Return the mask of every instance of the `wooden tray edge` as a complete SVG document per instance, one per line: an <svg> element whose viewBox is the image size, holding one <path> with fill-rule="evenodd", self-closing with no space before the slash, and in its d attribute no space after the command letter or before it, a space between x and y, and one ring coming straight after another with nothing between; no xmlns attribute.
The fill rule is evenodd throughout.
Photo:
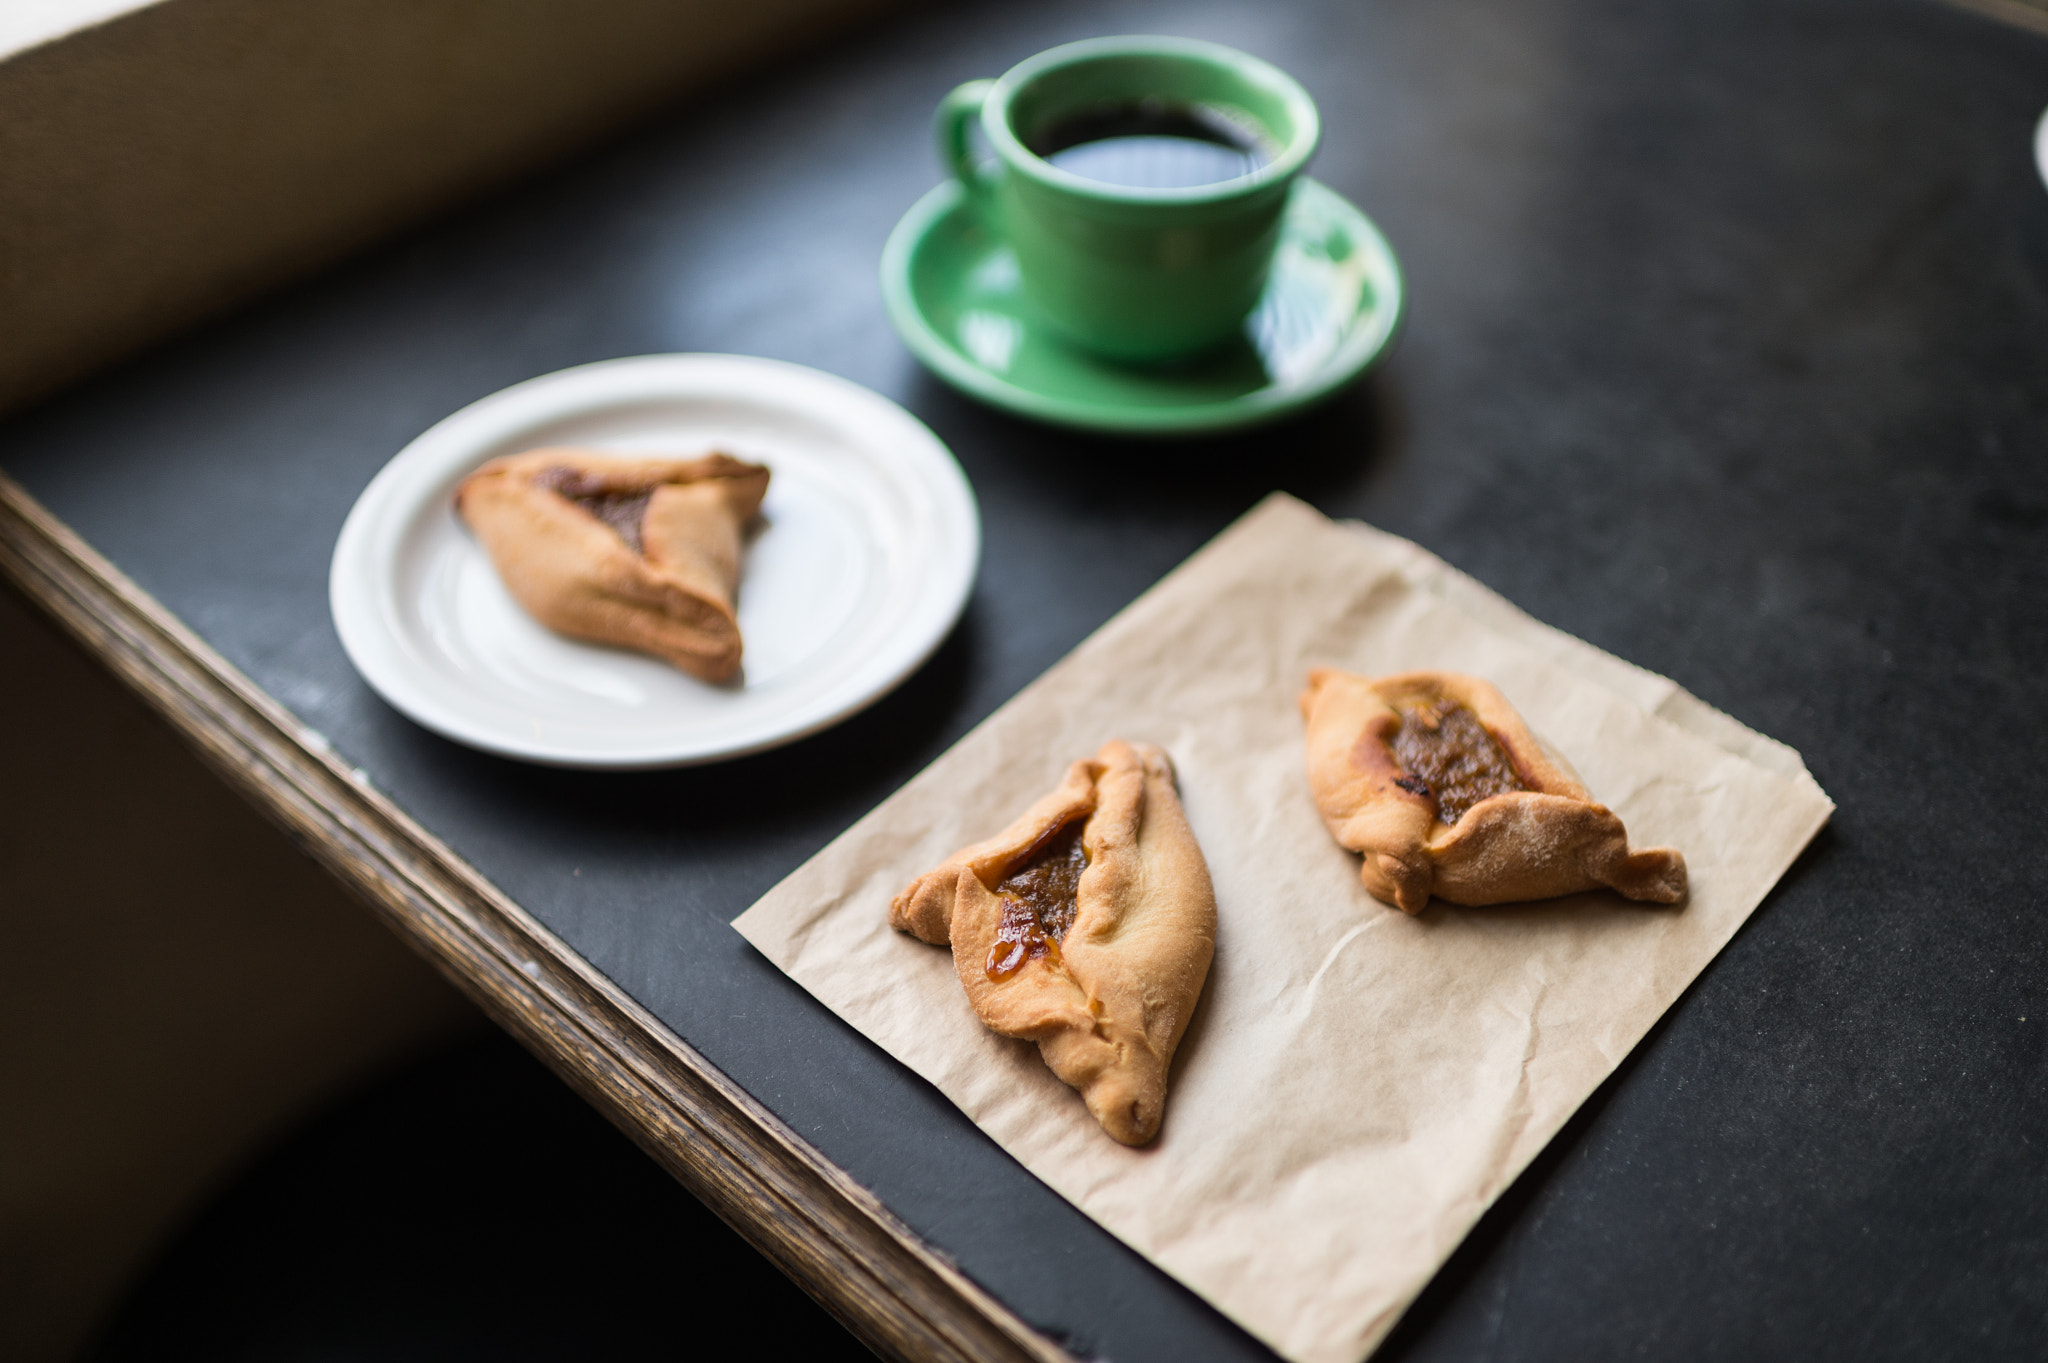
<svg viewBox="0 0 2048 1363"><path fill-rule="evenodd" d="M150 705L259 810L362 897L391 928L875 1352L899 1359L1073 1363L1071 1355L1021 1321L836 1166L339 759L322 736L291 715L5 475L0 473L0 573Z"/></svg>

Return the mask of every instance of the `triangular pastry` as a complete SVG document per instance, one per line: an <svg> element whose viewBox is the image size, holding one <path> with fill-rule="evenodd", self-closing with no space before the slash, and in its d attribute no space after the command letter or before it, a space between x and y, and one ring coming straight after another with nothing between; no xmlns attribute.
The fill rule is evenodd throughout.
<svg viewBox="0 0 2048 1363"><path fill-rule="evenodd" d="M541 623L565 635L650 653L702 679L723 682L739 669L743 646L735 610L744 527L757 514L770 478L768 469L718 453L687 460L612 455L575 447L550 447L492 460L465 479L456 492L456 508L485 547L512 596Z"/></svg>
<svg viewBox="0 0 2048 1363"><path fill-rule="evenodd" d="M1546 751L1498 690L1483 680L1449 672L1415 672L1372 679L1330 669L1316 669L1301 697L1310 785L1323 819L1340 845L1363 854L1362 879L1370 894L1413 915L1434 895L1452 903L1472 906L1553 897L1608 885L1630 899L1675 904L1687 894L1686 862L1675 848L1630 849L1623 821L1593 798L1561 761Z"/></svg>
<svg viewBox="0 0 2048 1363"><path fill-rule="evenodd" d="M1074 763L1061 784L996 837L961 850L911 884L890 906L890 925L936 945L949 945L969 1003L984 1025L1003 1035L1035 1041L1052 1072L1076 1089L1107 1134L1127 1145L1146 1144L1160 1128L1170 1062L1199 997L1213 956L1217 913L1208 869L1178 800L1170 760L1156 747L1112 740L1091 759Z"/></svg>

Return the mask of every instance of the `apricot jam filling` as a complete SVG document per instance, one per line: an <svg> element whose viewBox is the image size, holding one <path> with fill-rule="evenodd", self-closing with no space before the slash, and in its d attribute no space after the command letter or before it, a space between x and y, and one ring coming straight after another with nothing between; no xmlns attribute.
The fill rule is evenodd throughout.
<svg viewBox="0 0 2048 1363"><path fill-rule="evenodd" d="M1003 981L1016 974L1029 960L1050 954L1057 963L1058 945L1075 922L1079 882L1088 862L1082 840L1084 820L1074 820L1054 830L1033 848L1022 863L991 889L1000 899L1003 912L985 969L990 980Z"/></svg>
<svg viewBox="0 0 2048 1363"><path fill-rule="evenodd" d="M625 490L607 489L600 479L563 466L553 466L542 471L535 479L536 484L576 504L618 533L635 554L644 554L642 523L654 489Z"/></svg>
<svg viewBox="0 0 2048 1363"><path fill-rule="evenodd" d="M1475 804L1494 795L1529 789L1506 751L1469 708L1444 699L1401 702L1399 708L1401 723L1391 742L1392 753L1406 774L1395 781L1404 789L1433 802L1443 823L1456 824Z"/></svg>

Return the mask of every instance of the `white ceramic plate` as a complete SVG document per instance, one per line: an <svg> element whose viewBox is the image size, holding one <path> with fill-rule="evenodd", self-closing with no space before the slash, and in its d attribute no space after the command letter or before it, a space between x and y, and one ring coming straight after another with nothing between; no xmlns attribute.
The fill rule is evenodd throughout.
<svg viewBox="0 0 2048 1363"><path fill-rule="evenodd" d="M330 565L330 606L344 649L369 684L392 705L429 729L486 751L541 763L590 768L647 768L717 761L786 743L842 720L888 692L929 656L963 610L979 562L980 524L972 489L948 450L923 424L883 397L835 376L787 363L739 356L679 353L608 361L546 375L493 394L441 421L402 450L366 488L345 522ZM715 448L768 465L773 473L760 524L746 551L738 606L746 657L741 680L710 686L644 655L571 641L540 626L510 598L485 553L453 512L452 493L462 477L490 458L552 443L690 457Z"/></svg>

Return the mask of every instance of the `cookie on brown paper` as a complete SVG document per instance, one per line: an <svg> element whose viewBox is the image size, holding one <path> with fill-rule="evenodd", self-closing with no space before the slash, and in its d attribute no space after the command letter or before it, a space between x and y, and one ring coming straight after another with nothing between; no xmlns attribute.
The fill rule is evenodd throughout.
<svg viewBox="0 0 2048 1363"><path fill-rule="evenodd" d="M740 669L742 642L735 611L744 526L757 514L769 481L768 469L718 453L688 460L622 456L573 447L550 447L493 460L465 479L456 492L456 509L481 541L513 597L542 624L565 635L649 653L707 681L725 681Z"/></svg>
<svg viewBox="0 0 2048 1363"><path fill-rule="evenodd" d="M976 1016L998 1034L1035 1041L1052 1072L1078 1091L1106 1133L1126 1145L1145 1145L1160 1129L1170 1063L1201 992L1213 956L1217 919L1210 874L1178 800L1170 759L1157 747L1111 740L1092 759L1073 763L1063 782L996 837L960 850L915 881L890 904L890 925L935 945L950 945L958 975Z"/></svg>
<svg viewBox="0 0 2048 1363"><path fill-rule="evenodd" d="M1325 822L1341 847L1363 854L1361 877L1370 894L1413 915L1433 896L1468 906L1547 898L1608 886L1633 900L1676 904L1687 894L1684 856L1672 848L1631 849L1622 820L1593 798L1561 760L1546 752L1511 705L1490 682L1455 673L1422 671L1371 679L1331 669L1316 669L1301 696L1310 786Z"/></svg>

